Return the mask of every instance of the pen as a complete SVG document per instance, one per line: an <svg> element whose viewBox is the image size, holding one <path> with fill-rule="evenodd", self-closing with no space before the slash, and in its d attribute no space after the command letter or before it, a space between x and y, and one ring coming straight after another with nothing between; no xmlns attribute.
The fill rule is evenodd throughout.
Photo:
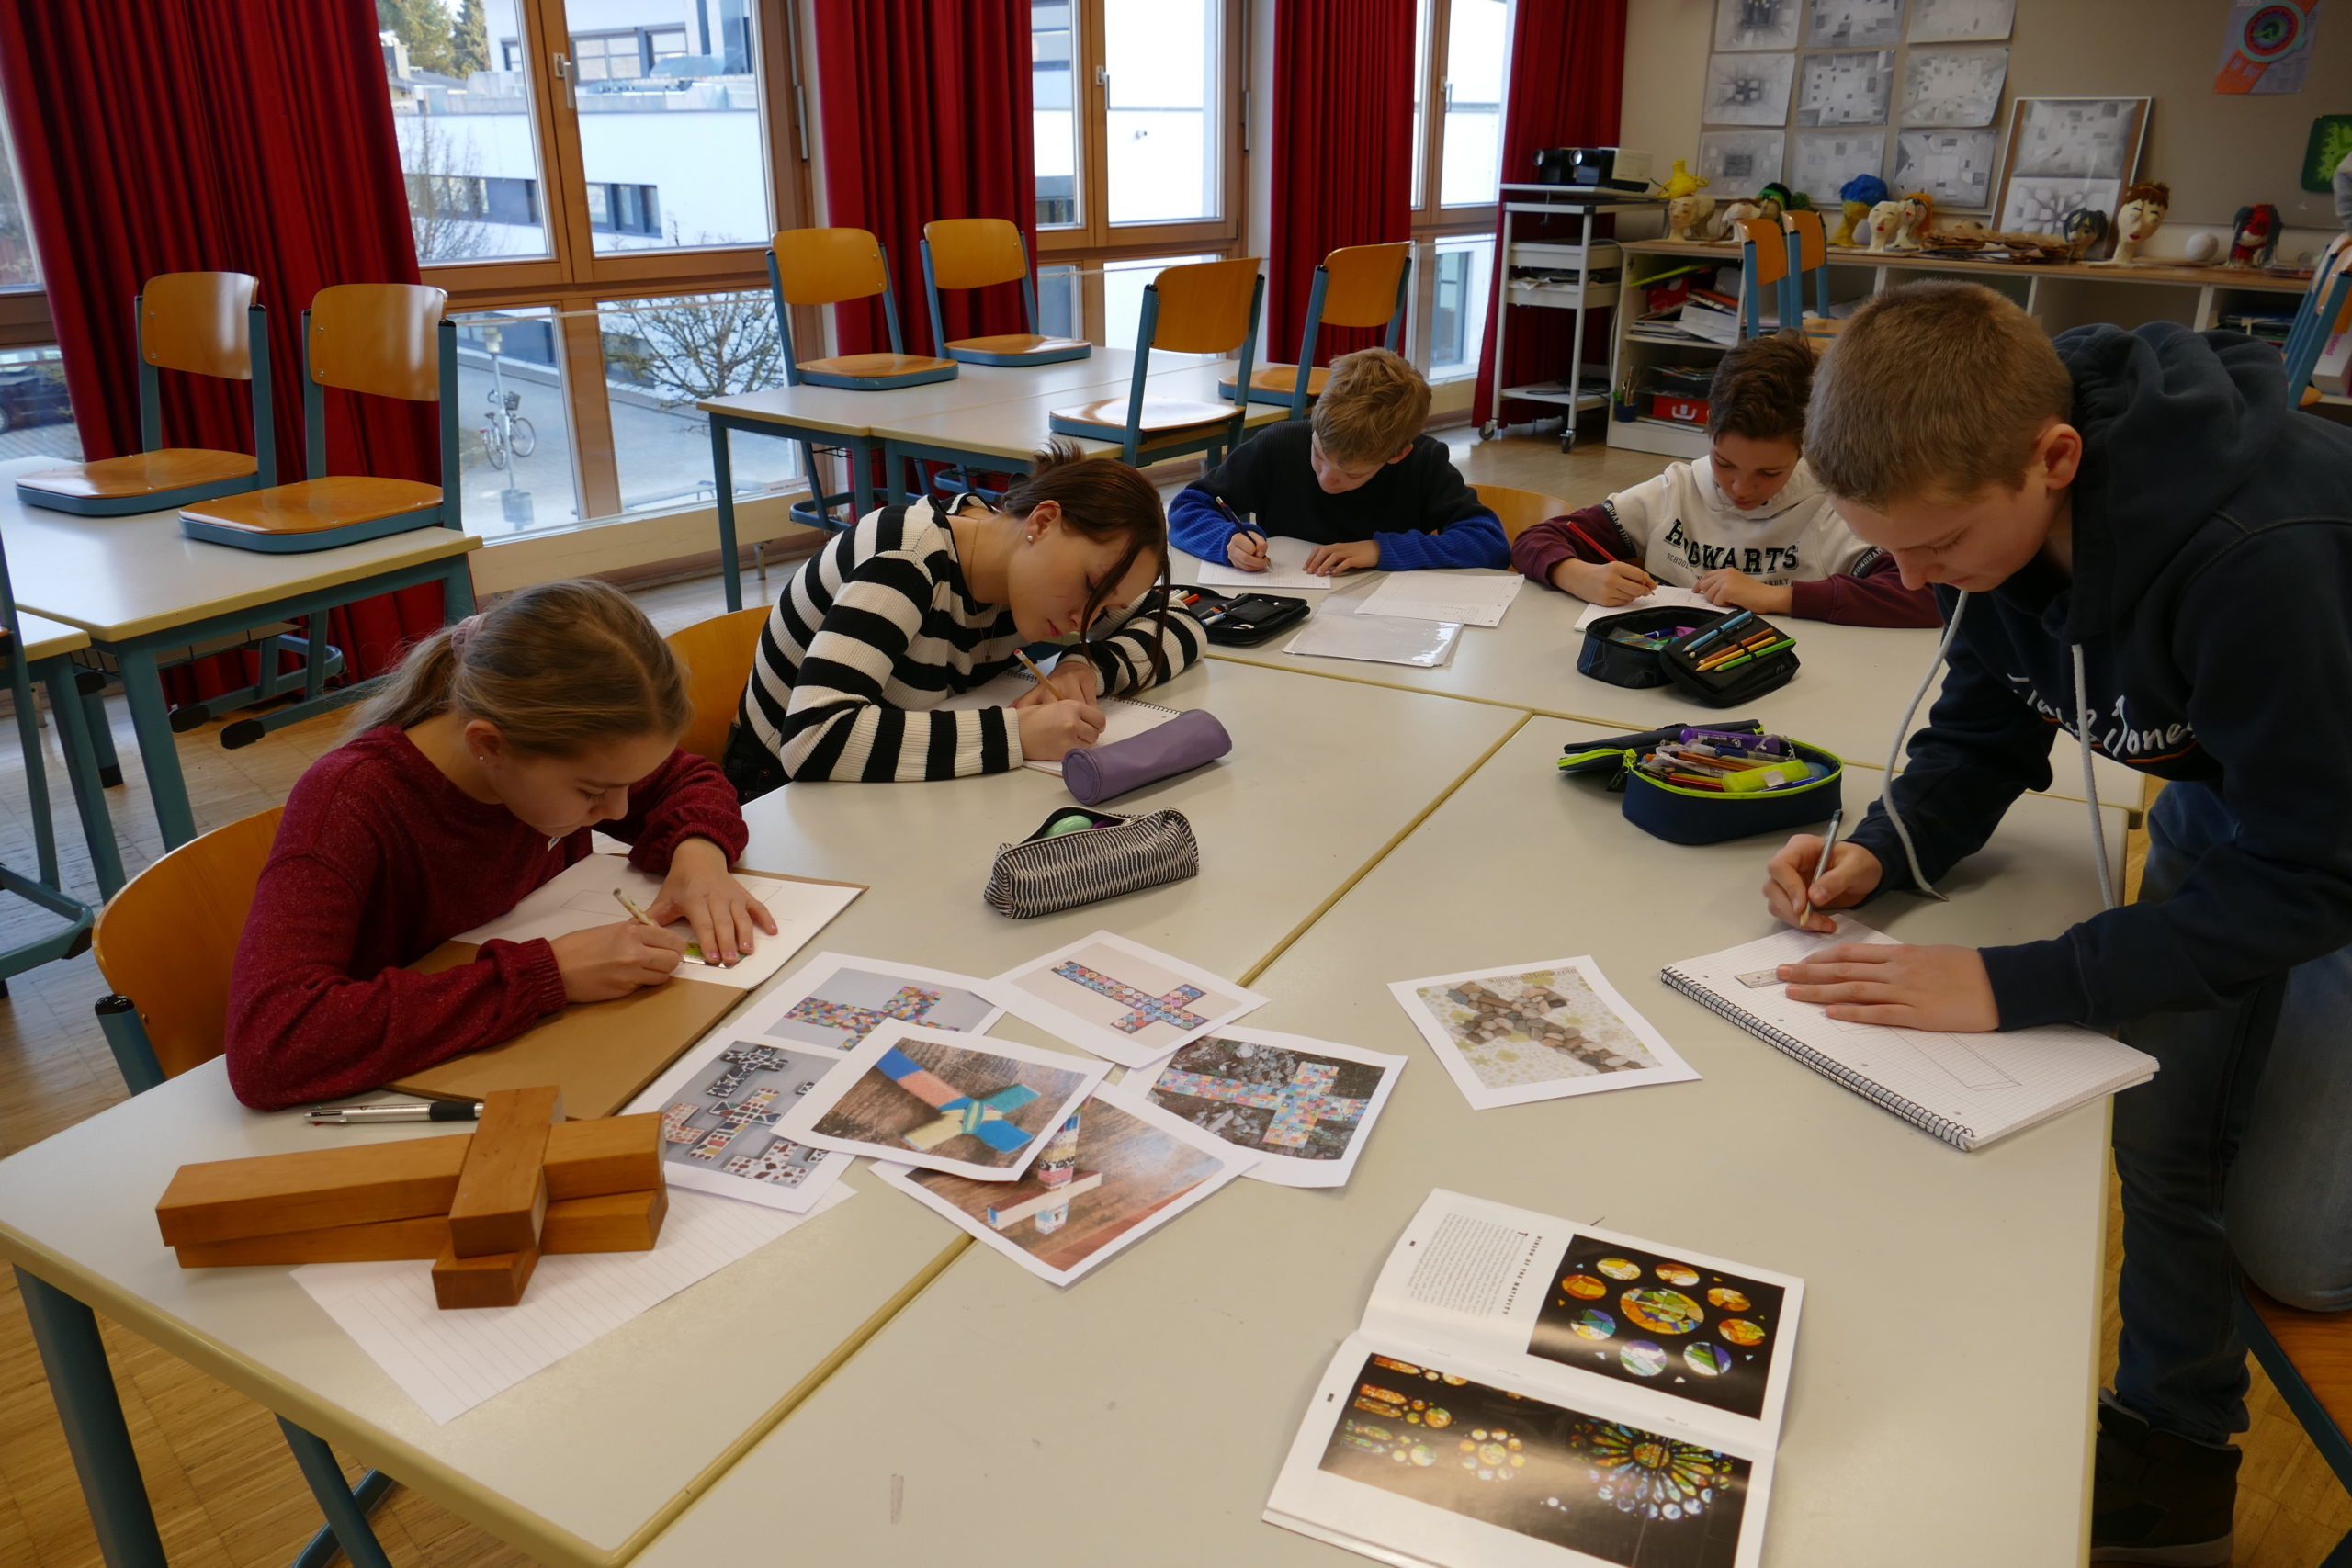
<svg viewBox="0 0 2352 1568"><path fill-rule="evenodd" d="M307 1121L313 1125L353 1125L384 1122L478 1121L481 1107L479 1101L462 1100L458 1101L396 1102L339 1107L316 1107L308 1111Z"/></svg>
<svg viewBox="0 0 2352 1568"><path fill-rule="evenodd" d="M1820 879L1826 874L1842 821L1842 807L1833 811L1814 877L1808 882L1805 900L1802 903L1797 924L1802 930L1810 919L1813 913L1809 899L1811 884Z"/></svg>
<svg viewBox="0 0 2352 1568"><path fill-rule="evenodd" d="M1744 609L1710 628L1686 645L1685 651L1686 656L1694 654L1698 649L1733 627L1752 617L1754 612Z"/></svg>
<svg viewBox="0 0 2352 1568"><path fill-rule="evenodd" d="M628 914L634 923L651 929L662 929L647 915L645 911L618 888L614 888L612 894ZM698 943L689 941L684 955L687 961L707 966L719 966L705 956Z"/></svg>

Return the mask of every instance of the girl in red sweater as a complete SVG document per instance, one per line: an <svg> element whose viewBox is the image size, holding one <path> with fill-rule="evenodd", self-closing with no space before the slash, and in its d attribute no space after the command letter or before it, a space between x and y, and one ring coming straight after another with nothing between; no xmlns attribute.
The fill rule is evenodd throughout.
<svg viewBox="0 0 2352 1568"><path fill-rule="evenodd" d="M775 923L729 871L748 838L733 789L715 765L675 748L692 712L680 665L650 624L623 593L582 580L531 587L417 645L389 686L358 711L349 742L310 767L292 791L240 942L228 1004L227 1062L232 1087L243 1103L264 1110L348 1095L515 1035L568 1002L610 1000L665 980L682 960L685 940L666 930L623 921L548 941L485 942L476 962L428 976L404 968L452 936L496 918L590 851L595 826L631 844L630 863L666 878L651 920L688 920L703 950L732 962Z"/></svg>

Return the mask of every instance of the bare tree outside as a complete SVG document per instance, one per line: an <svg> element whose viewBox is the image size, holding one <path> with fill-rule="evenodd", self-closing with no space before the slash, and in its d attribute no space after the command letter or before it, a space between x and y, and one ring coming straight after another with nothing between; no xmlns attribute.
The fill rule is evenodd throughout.
<svg viewBox="0 0 2352 1568"><path fill-rule="evenodd" d="M402 139L402 155L408 200L419 263L431 265L465 260L486 254L490 241L479 206L479 153L471 144L452 136L430 112L411 115L411 133Z"/></svg>
<svg viewBox="0 0 2352 1568"><path fill-rule="evenodd" d="M652 300L606 313L605 335L606 360L632 378L649 384L680 402L767 388L782 382L785 356L772 301L765 294L751 293Z"/></svg>

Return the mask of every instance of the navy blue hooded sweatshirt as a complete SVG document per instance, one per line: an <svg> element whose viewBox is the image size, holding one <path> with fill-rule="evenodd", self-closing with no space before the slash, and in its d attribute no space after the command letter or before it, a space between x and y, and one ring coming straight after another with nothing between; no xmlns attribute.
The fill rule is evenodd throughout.
<svg viewBox="0 0 2352 1568"><path fill-rule="evenodd" d="M2083 645L2095 749L2148 773L2213 786L2240 823L2234 840L2204 855L2173 897L2108 910L2051 939L1983 951L2003 1030L2068 1021L2104 1028L2154 1011L2220 1007L2294 965L2352 944L2352 431L2291 409L2278 349L2238 334L2157 323L2128 333L2108 325L2075 329L2055 341L2072 376L2085 456L2072 491L2073 581L2038 558L1996 589L1969 599L1941 693L1894 790L1930 881L1984 845L2014 798L2052 784L2051 748L2061 728L2073 736L2077 710L2069 645ZM1888 889L1914 886L1894 829L1876 805L1853 837L1881 860ZM1947 618L1957 595L1938 587Z"/></svg>

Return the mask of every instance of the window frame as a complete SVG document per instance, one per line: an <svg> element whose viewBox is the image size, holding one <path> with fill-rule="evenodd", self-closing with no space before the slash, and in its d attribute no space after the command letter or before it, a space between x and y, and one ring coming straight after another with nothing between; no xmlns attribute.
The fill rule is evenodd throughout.
<svg viewBox="0 0 2352 1568"><path fill-rule="evenodd" d="M1470 236L1493 238L1498 230L1499 202L1448 207L1441 204L1448 55L1453 0L1416 0L1419 19L1427 19L1428 56L1419 85L1423 107L1420 143L1415 150L1421 200L1411 210L1411 234L1417 255L1410 316L1410 338L1417 362L1426 370L1435 322L1437 278L1436 248L1438 242ZM1500 118L1507 122L1509 83L1518 20L1516 0L1507 0L1503 62L1504 96ZM1471 353L1469 376L1475 377L1478 353ZM1481 323L1472 328L1474 337L1484 329ZM1498 194L1504 173L1498 167Z"/></svg>

